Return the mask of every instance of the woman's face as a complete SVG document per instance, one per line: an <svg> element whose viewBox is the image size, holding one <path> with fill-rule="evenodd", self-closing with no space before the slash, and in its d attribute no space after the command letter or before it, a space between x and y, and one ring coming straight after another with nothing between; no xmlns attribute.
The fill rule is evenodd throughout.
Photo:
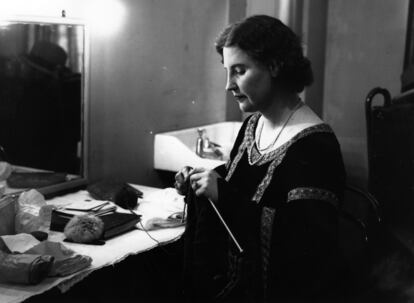
<svg viewBox="0 0 414 303"><path fill-rule="evenodd" d="M240 109L245 112L265 111L266 109L271 103L274 97L273 75L269 67L262 64L251 58L243 51L237 47L223 47L223 64L227 74L226 90L231 91L236 100L239 104Z"/></svg>

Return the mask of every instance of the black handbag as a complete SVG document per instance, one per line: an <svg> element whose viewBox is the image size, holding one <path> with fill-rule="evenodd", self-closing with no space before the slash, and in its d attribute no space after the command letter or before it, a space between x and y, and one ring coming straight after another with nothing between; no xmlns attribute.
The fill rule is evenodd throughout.
<svg viewBox="0 0 414 303"><path fill-rule="evenodd" d="M128 209L135 208L138 204L138 198L142 198L143 193L137 189L124 182L120 182L111 180L104 180L92 184L87 187L87 190L92 197L97 200L102 200L111 201L123 208Z"/></svg>

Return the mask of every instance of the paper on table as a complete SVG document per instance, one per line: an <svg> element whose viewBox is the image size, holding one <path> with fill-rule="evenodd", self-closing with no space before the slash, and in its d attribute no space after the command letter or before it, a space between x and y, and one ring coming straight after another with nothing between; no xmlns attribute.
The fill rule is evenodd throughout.
<svg viewBox="0 0 414 303"><path fill-rule="evenodd" d="M40 243L36 238L29 234L25 233L19 233L21 234L11 235L6 235L1 237L4 242L11 252L17 252L22 253L28 250L34 246Z"/></svg>

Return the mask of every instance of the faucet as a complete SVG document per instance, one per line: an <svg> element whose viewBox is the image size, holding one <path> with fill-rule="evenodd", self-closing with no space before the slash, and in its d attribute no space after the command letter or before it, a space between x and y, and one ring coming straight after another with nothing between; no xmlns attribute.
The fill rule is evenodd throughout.
<svg viewBox="0 0 414 303"><path fill-rule="evenodd" d="M196 154L201 157L203 157L204 153L205 142L204 135L204 129L200 128L197 129L198 135L196 143Z"/></svg>
<svg viewBox="0 0 414 303"><path fill-rule="evenodd" d="M209 139L205 134L205 129L201 128L197 128L198 135L196 143L196 154L201 157L204 158L217 159L221 159L223 158L223 154L219 149L220 145L209 140Z"/></svg>

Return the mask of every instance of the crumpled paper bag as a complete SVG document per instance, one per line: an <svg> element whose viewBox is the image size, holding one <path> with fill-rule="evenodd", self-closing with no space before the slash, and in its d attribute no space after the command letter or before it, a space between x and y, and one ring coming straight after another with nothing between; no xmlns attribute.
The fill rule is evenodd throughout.
<svg viewBox="0 0 414 303"><path fill-rule="evenodd" d="M14 234L15 232L15 211L16 197L10 196L5 196L0 198L0 236L5 235Z"/></svg>
<svg viewBox="0 0 414 303"><path fill-rule="evenodd" d="M5 181L11 174L13 170L12 166L8 163L4 161L0 161L0 181Z"/></svg>
<svg viewBox="0 0 414 303"><path fill-rule="evenodd" d="M41 193L34 189L20 193L17 203L17 207L15 221L15 233L30 233L34 231L41 231L48 232L50 224L51 218L51 214L52 210L57 207L51 205L47 205L44 197Z"/></svg>

